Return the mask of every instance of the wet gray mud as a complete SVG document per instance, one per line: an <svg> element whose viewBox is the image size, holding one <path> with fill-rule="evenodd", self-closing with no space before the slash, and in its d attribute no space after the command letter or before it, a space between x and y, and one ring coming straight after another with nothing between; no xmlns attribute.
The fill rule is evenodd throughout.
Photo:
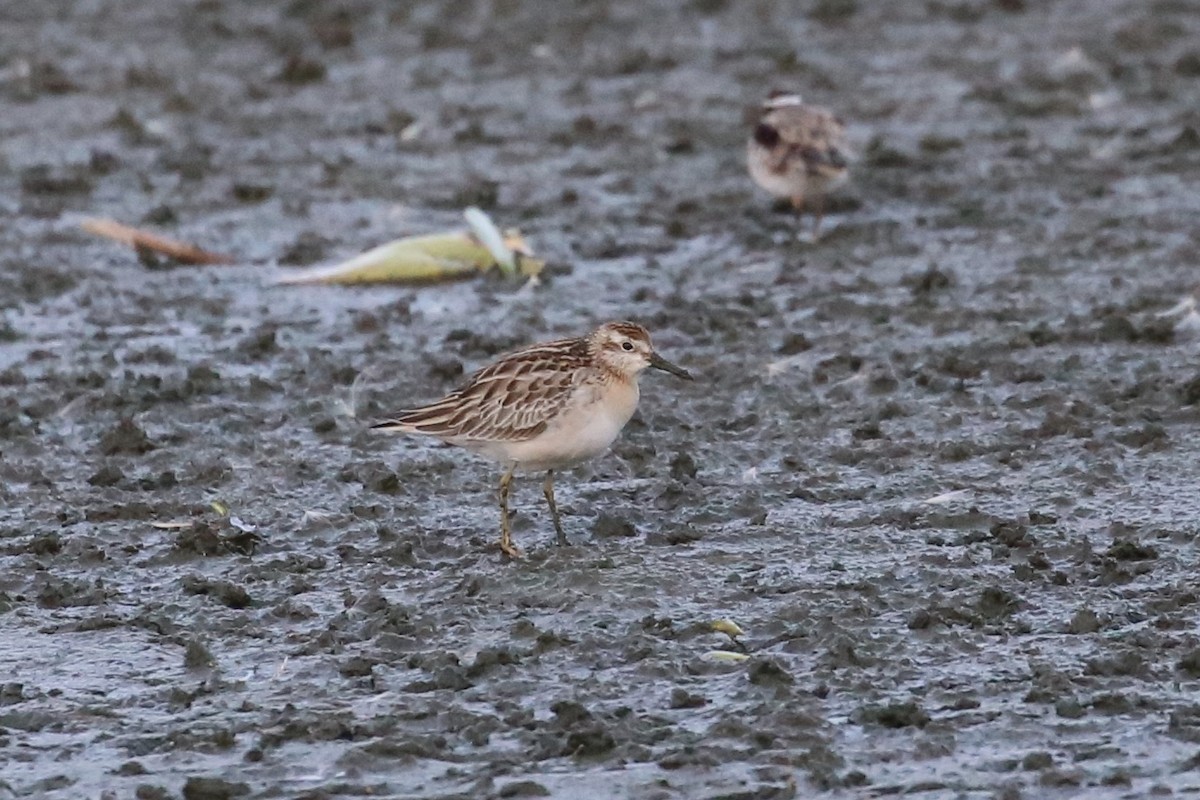
<svg viewBox="0 0 1200 800"><path fill-rule="evenodd" d="M0 476L0 797L462 797L788 798L792 797L1123 798L1200 792L1200 639L1196 631L1200 391L1195 338L1166 311L1195 287L1200 256L1200 7L1191 2L764 2L414 3L50 1L0 4ZM697 382L646 375L641 409L611 454L558 480L571 548L557 549L536 480L518 482L516 536L528 557L509 564L495 550L494 468L453 449L366 432L378 414L436 396L503 349L612 318L639 319ZM543 287L519 291L495 279L432 288L277 288L269 280L292 265L328 262L400 235L455 227L471 202L520 227L553 267ZM741 162L745 108L780 85L840 109L850 123L859 161L816 246L749 184ZM78 230L85 213L151 226L238 257L235 266L169 268ZM741 624L747 661L713 660L709 651L738 649L709 624L724 617Z"/></svg>

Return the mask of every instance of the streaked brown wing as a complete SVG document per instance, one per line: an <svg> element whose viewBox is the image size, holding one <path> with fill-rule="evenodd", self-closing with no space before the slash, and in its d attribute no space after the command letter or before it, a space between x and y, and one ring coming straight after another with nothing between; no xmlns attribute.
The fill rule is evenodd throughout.
<svg viewBox="0 0 1200 800"><path fill-rule="evenodd" d="M539 435L567 403L579 377L579 367L586 366L588 358L586 340L571 339L536 345L513 353L478 371L462 386L441 400L427 406L401 412L382 426L404 429L449 440L492 441L524 441Z"/></svg>
<svg viewBox="0 0 1200 800"><path fill-rule="evenodd" d="M787 170L790 166L802 164L806 172L815 175L833 176L846 170L845 137L844 126L833 114L824 109L804 106L780 109L767 116L779 132L780 144L773 154L773 166L779 173Z"/></svg>

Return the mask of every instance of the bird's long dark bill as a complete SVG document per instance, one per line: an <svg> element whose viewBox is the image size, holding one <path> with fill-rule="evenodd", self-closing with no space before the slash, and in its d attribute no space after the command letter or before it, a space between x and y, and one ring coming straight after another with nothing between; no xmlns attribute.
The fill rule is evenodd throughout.
<svg viewBox="0 0 1200 800"><path fill-rule="evenodd" d="M669 362L660 356L657 352L653 352L650 357L649 366L672 374L688 380L694 380L693 376L686 370Z"/></svg>

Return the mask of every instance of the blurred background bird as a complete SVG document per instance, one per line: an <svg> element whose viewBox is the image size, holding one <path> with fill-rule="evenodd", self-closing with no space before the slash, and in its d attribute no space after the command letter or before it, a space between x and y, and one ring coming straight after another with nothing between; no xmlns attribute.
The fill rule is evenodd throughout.
<svg viewBox="0 0 1200 800"><path fill-rule="evenodd" d="M814 215L813 237L814 242L819 236L826 194L848 180L848 152L843 121L826 108L804 104L798 94L772 92L764 103L747 145L747 158L750 175L758 185L776 197L788 200L799 215L808 207Z"/></svg>

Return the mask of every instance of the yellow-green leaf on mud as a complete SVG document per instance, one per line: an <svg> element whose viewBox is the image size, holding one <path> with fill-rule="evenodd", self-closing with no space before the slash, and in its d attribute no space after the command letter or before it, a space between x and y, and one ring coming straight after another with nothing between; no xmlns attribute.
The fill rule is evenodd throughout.
<svg viewBox="0 0 1200 800"><path fill-rule="evenodd" d="M496 265L496 260L490 251L469 232L460 230L403 238L377 247L339 264L300 270L281 277L276 283L285 285L386 283L419 284L456 280L480 274ZM541 272L545 262L521 254L527 249L518 232L510 231L504 236L504 244L515 257L518 273L531 278Z"/></svg>

